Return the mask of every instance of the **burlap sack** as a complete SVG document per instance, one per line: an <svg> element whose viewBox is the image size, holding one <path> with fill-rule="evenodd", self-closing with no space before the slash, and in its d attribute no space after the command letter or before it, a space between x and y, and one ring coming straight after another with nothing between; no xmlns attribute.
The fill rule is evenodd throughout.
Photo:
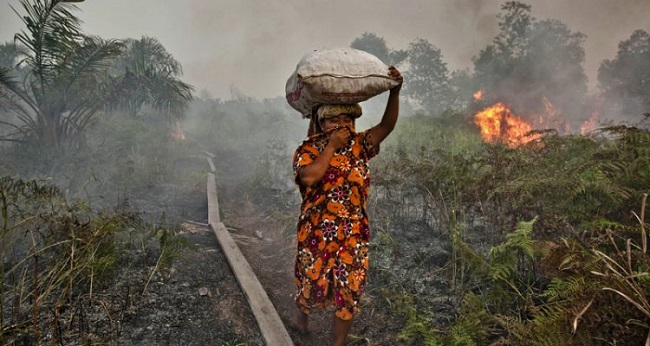
<svg viewBox="0 0 650 346"><path fill-rule="evenodd" d="M388 76L388 66L372 54L351 48L333 48L316 50L304 56L297 65L296 69L287 81L285 89L288 103L305 117L309 117L313 109L321 104L349 104L362 102L384 92L397 85L397 82Z"/></svg>

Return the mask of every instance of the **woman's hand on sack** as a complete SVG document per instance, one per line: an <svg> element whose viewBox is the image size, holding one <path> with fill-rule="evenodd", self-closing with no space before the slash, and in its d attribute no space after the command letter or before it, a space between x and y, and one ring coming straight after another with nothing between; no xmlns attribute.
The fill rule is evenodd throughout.
<svg viewBox="0 0 650 346"><path fill-rule="evenodd" d="M328 146L331 146L335 151L347 145L351 135L349 127L341 127L343 128L338 128L334 130L331 134L329 139Z"/></svg>
<svg viewBox="0 0 650 346"><path fill-rule="evenodd" d="M392 88L391 91L395 90L396 91L400 91L403 83L403 77L399 71L395 66L389 66L389 70L388 73L389 77L390 77L399 83L399 84Z"/></svg>

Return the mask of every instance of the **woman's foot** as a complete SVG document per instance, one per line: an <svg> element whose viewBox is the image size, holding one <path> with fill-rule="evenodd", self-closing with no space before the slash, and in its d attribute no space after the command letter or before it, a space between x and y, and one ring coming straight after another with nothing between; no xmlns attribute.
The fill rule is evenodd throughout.
<svg viewBox="0 0 650 346"><path fill-rule="evenodd" d="M309 333L308 327L309 319L309 315L299 310L298 310L295 321L291 327L293 329L299 333L304 335Z"/></svg>

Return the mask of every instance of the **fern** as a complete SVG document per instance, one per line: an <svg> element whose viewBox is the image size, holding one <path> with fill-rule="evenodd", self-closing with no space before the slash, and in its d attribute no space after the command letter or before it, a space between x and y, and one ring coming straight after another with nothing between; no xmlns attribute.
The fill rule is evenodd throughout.
<svg viewBox="0 0 650 346"><path fill-rule="evenodd" d="M490 278L495 281L501 281L505 283L516 292L521 298L525 298L519 287L522 280L514 273L523 273L533 268L522 268L520 263L527 262L532 265L534 258L534 243L530 236L536 219L526 222L520 222L519 227L514 231L506 235L506 242L496 246L490 250ZM523 259L519 260L522 255Z"/></svg>
<svg viewBox="0 0 650 346"><path fill-rule="evenodd" d="M397 311L405 317L405 325L398 334L398 337L408 345L442 346L443 344L438 337L438 331L433 327L430 319L425 315L418 312L413 303L413 299L412 295L402 294L396 298L397 302Z"/></svg>
<svg viewBox="0 0 650 346"><path fill-rule="evenodd" d="M561 278L557 277L552 279L544 292L539 296L546 299L550 302L559 302L566 299L584 294L586 290L589 286L586 277L582 276L573 276L566 278Z"/></svg>
<svg viewBox="0 0 650 346"><path fill-rule="evenodd" d="M479 296L473 293L469 293L463 297L460 317L456 322L449 338L449 344L454 345L485 345L494 329L494 320L487 311L483 302Z"/></svg>

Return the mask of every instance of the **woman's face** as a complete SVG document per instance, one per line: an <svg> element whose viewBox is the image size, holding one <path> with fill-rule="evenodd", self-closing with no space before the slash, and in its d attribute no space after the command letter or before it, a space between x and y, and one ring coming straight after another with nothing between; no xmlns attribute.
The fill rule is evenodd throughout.
<svg viewBox="0 0 650 346"><path fill-rule="evenodd" d="M343 127L348 126L354 129L354 119L348 115L343 114L330 118L321 120L321 128L325 131L335 127Z"/></svg>

